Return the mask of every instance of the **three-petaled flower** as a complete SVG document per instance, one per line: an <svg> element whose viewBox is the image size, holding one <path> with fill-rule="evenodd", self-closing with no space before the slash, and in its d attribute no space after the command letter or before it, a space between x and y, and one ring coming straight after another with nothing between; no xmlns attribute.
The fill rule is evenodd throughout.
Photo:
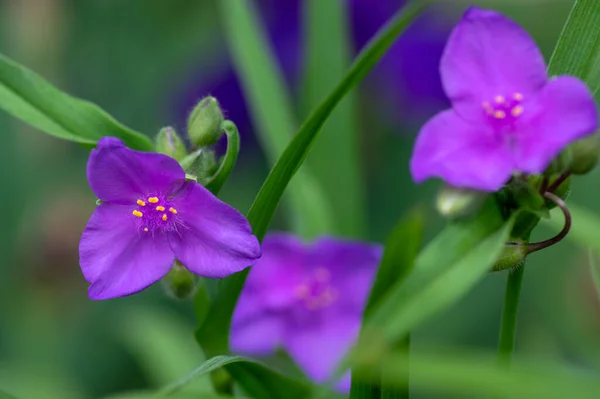
<svg viewBox="0 0 600 399"><path fill-rule="evenodd" d="M231 335L232 351L254 355L267 355L273 353L277 347L283 347L306 373L316 382L325 382L335 373L335 367L357 338L367 297L383 250L378 245L323 237L308 246L292 235L278 233L267 236L263 243L263 256L250 273L234 313ZM348 391L350 379L347 374L339 384L339 388Z"/></svg>
<svg viewBox="0 0 600 399"><path fill-rule="evenodd" d="M445 91L452 103L452 108L433 117L422 129L416 142L410 165L413 178L419 182L431 177L439 177L454 186L471 188L486 191L496 191L506 183L514 172L537 174L542 172L567 144L594 132L598 125L596 107L593 97L586 85L576 77L562 76L548 79L544 58L532 38L515 22L496 12L470 7L450 36L441 61L440 70Z"/></svg>
<svg viewBox="0 0 600 399"><path fill-rule="evenodd" d="M87 168L87 175L91 189L102 202L93 213L82 235L80 243L80 263L84 277L90 284L89 297L93 299L106 299L133 294L156 282L167 274L177 259L192 272L205 277L224 277L252 265L260 256L260 246L246 219L233 208L221 201L195 181L186 181L184 169L173 159L163 154L139 152L126 148L120 140L107 137L100 140L97 148L91 152Z"/></svg>

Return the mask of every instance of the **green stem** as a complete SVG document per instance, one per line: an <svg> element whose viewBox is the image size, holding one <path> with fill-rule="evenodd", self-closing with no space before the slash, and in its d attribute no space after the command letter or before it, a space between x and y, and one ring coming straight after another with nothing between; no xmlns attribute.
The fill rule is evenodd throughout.
<svg viewBox="0 0 600 399"><path fill-rule="evenodd" d="M382 383L381 395L381 399L410 399L410 378L409 365L407 365L406 370L407 370L406 383L404 386L400 387L391 388L384 376ZM406 361L409 362L410 349L410 345L411 339L409 333L399 344L398 348L402 353L406 355Z"/></svg>
<svg viewBox="0 0 600 399"><path fill-rule="evenodd" d="M510 271L508 276L505 294L505 297L501 321L500 335L499 339L498 350L499 362L505 366L509 365L514 350L515 342L516 325L520 293L521 289L524 270L524 266L520 266L515 269Z"/></svg>

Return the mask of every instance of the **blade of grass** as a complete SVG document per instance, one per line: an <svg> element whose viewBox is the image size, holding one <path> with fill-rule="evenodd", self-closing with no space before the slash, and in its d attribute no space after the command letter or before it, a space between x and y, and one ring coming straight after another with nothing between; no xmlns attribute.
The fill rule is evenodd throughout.
<svg viewBox="0 0 600 399"><path fill-rule="evenodd" d="M548 71L551 76L558 75L575 75L585 81L594 93L600 88L600 0L576 0L559 38L549 63Z"/></svg>
<svg viewBox="0 0 600 399"><path fill-rule="evenodd" d="M271 164L275 164L285 150L298 126L293 110L293 105L282 75L261 25L252 1L246 0L237 1L219 1L220 13L224 21L226 37L232 54L235 67L241 81L246 102L250 108L254 126L261 144ZM325 233L335 233L334 227L330 219L331 209L317 182L304 168L290 184L289 209L296 232L307 239Z"/></svg>
<svg viewBox="0 0 600 399"><path fill-rule="evenodd" d="M426 352L419 352L411 356L410 365L411 385L418 393L439 394L443 397L464 397L483 398L488 397L540 399L562 399L566 398L591 399L600 397L600 382L594 373L566 367L556 363L543 363L515 358L511 368L498 368L495 354L452 350L437 348L434 353L431 349ZM407 356L401 353L394 353L385 358L382 364L383 373L389 376L388 380L396 385L406 384Z"/></svg>
<svg viewBox="0 0 600 399"><path fill-rule="evenodd" d="M71 96L61 91L35 73L5 56L0 54L0 107L10 114L46 133L64 139L87 145L93 145L101 138L105 136L113 136L122 139L127 146L134 149L150 151L154 148L152 141L144 135L126 127L118 122L104 111L94 104Z"/></svg>
<svg viewBox="0 0 600 399"><path fill-rule="evenodd" d="M365 229L365 196L363 180L360 172L359 137L355 96L350 92L340 103L323 126L323 131L307 159L307 163L330 203L335 205L331 210L334 223L340 235L359 237ZM304 7L305 55L305 74L303 88L303 109L310 110L316 108L343 77L350 63L352 53L348 20L348 3L343 1L308 0L302 3Z"/></svg>
<svg viewBox="0 0 600 399"><path fill-rule="evenodd" d="M381 262L365 311L365 318L369 316L375 306L395 284L398 284L409 275L412 270L422 243L425 217L424 212L418 207L406 217L399 221L387 240ZM353 377L358 371L352 370L353 376L350 395L350 399L409 398L409 384L401 388L387 386L386 381L373 379L366 384ZM410 336L408 333L404 340L400 340L396 348L408 353L410 349Z"/></svg>

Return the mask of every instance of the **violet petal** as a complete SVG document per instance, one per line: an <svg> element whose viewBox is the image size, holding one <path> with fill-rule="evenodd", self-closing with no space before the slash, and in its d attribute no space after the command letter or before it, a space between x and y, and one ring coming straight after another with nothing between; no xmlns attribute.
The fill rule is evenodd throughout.
<svg viewBox="0 0 600 399"><path fill-rule="evenodd" d="M441 77L446 94L450 97L454 109L464 118L470 120L480 120L485 116L480 105L485 101L491 101L498 95L509 96L519 93L527 98L542 89L547 79L546 68L542 54L534 41L526 31L516 23L498 12L471 7L465 13L462 19L451 34L442 57L440 68Z"/></svg>
<svg viewBox="0 0 600 399"><path fill-rule="evenodd" d="M106 137L99 140L97 149L92 150L87 166L87 175L90 186L95 195L101 200L118 204L134 204L138 199L142 199L145 195L162 193L171 191L184 181L185 173L179 164L174 159L162 154L134 151L124 146L120 140L110 137Z"/></svg>
<svg viewBox="0 0 600 399"><path fill-rule="evenodd" d="M380 245L350 240L344 240L332 237L322 237L315 241L307 264L314 267L323 267L332 272L332 281L341 293L351 292L351 295L340 295L339 299L332 305L336 307L341 306L346 311L361 314L363 310L382 256L383 249Z"/></svg>
<svg viewBox="0 0 600 399"><path fill-rule="evenodd" d="M595 101L587 85L579 79L569 76L562 76L553 79L548 83L533 102L525 105L519 130L516 135L517 166L519 170L529 173L541 173L550 163L567 145L573 141L593 133L598 125L598 119Z"/></svg>
<svg viewBox="0 0 600 399"><path fill-rule="evenodd" d="M183 225L176 231L169 233L169 240L171 247L177 258L191 271L201 276L215 278L221 278L240 271L253 264L261 255L260 245L256 237L252 235L251 228L247 220L234 208L221 201L200 184L187 181L172 202Z"/></svg>
<svg viewBox="0 0 600 399"><path fill-rule="evenodd" d="M350 350L358 335L361 319L361 315L357 314L353 317L346 315L340 315L319 326L301 329L296 328L288 330L284 339L284 347L296 362L310 378L317 382L325 382L329 380L346 353ZM345 391L349 390L349 382L347 378L341 381L346 381L340 388Z"/></svg>
<svg viewBox="0 0 600 399"><path fill-rule="evenodd" d="M230 337L231 348L233 352L259 356L266 356L274 353L277 348L282 345L282 339L285 329L284 318L279 315L270 313L261 308L261 304L249 298L248 294L242 294L234 313Z"/></svg>
<svg viewBox="0 0 600 399"><path fill-rule="evenodd" d="M421 130L415 144L410 164L411 173L415 181L421 182L431 177L439 177L453 186L470 188L485 191L495 191L501 188L509 179L515 167L512 155L508 144L487 125L471 124L462 119L451 109L438 114L427 123Z"/></svg>
<svg viewBox="0 0 600 399"><path fill-rule="evenodd" d="M90 299L106 299L129 295L141 291L162 278L170 269L174 261L174 256L164 234L150 236L138 231L135 218L131 214L131 207L104 203L99 205L91 217L82 235L79 248L81 269L86 280L91 283L89 294Z"/></svg>

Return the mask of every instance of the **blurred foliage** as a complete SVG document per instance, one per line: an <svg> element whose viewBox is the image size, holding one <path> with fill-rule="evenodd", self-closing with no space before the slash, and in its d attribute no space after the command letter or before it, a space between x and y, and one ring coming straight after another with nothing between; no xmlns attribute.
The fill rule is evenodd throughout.
<svg viewBox="0 0 600 399"><path fill-rule="evenodd" d="M22 399L95 399L121 391L155 389L183 376L205 359L193 342L194 317L191 304L171 301L156 287L133 297L100 303L89 301L78 265L76 242L95 203L84 176L87 150L40 134L1 113L0 126L3 132L0 159L2 227L0 234L0 388ZM183 130L175 105L190 81L202 75L211 80L227 62L222 25L217 15L216 0L126 0L42 0L0 1L0 51L29 67L68 93L95 102L126 125L152 136L163 126L172 125ZM525 277L519 318L518 351L536 358L562 360L583 366L600 367L600 306L591 277L586 249L567 241L531 257ZM418 126L407 122L377 123L377 110L371 110L363 87L359 93L361 146L368 205L368 240L382 241L407 209L420 202L432 209L437 182L414 186L409 177L407 162ZM493 349L496 343L505 275L491 273L465 298L412 333L412 341L417 350L435 343ZM470 2L504 11L530 30L549 57L572 2L559 0L485 0ZM267 173L265 155L255 147L245 147L242 131L242 157L223 190L223 199L246 212ZM570 201L600 215L599 171L574 180ZM455 21L467 1L449 1L437 10L442 18ZM440 230L443 221L432 216L427 223L426 238ZM207 380L200 379L188 388L198 393L206 389ZM553 229L540 228L533 239L552 235ZM273 228L286 228L280 216Z"/></svg>

